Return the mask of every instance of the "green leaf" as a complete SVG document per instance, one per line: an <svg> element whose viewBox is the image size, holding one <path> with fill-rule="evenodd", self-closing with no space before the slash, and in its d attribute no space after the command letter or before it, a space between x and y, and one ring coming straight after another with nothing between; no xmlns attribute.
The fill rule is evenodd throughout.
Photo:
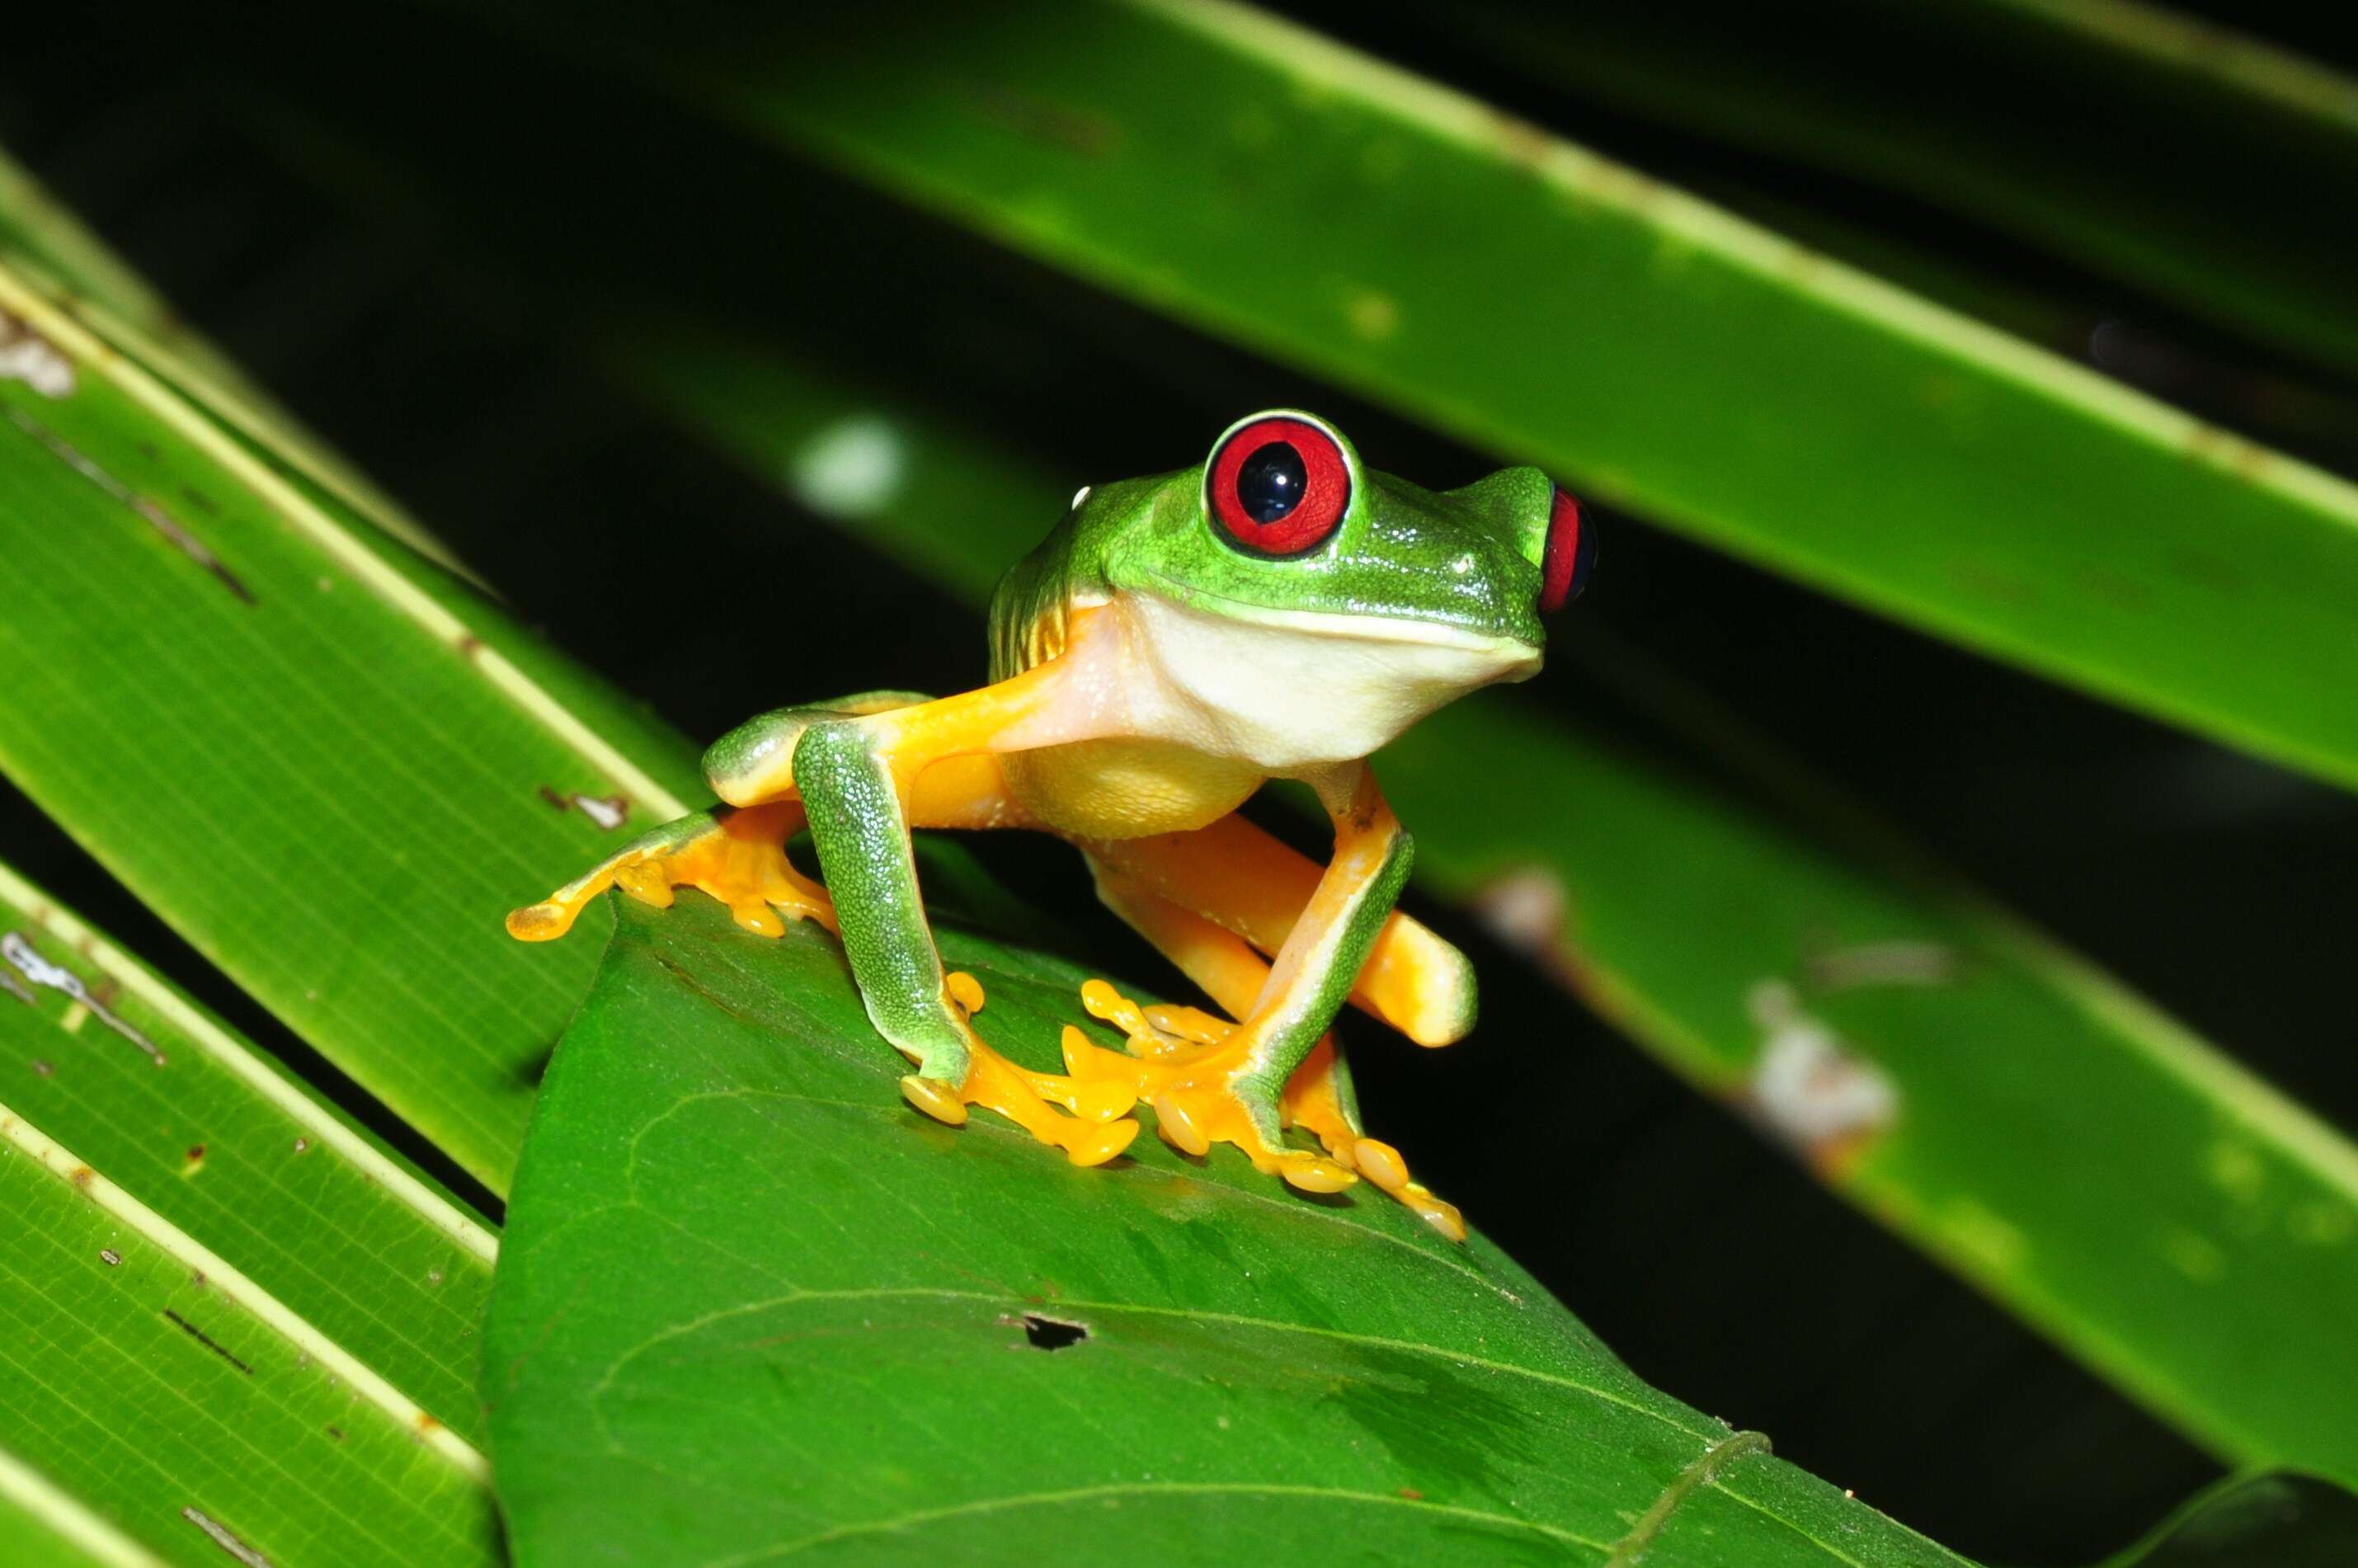
<svg viewBox="0 0 2358 1568"><path fill-rule="evenodd" d="M265 1560L380 1564L486 1564L499 1560L485 1465L471 1445L435 1425L359 1360L14 1111L0 1107L0 1221L12 1239L0 1262L0 1408L12 1449L38 1459L41 1476L150 1550L174 1563L214 1565L231 1541Z"/></svg>
<svg viewBox="0 0 2358 1568"><path fill-rule="evenodd" d="M1333 1557L1338 1543L1379 1558L1677 1564L1952 1563L1959 1560L1639 1382L1544 1292L1482 1240L1455 1249L1385 1198L1301 1199L1224 1154L1195 1163L1144 1138L1117 1166L1085 1172L986 1116L955 1131L918 1119L898 1097L899 1060L871 1030L833 938L805 926L772 942L739 934L710 901L689 897L666 913L623 903L600 978L553 1061L528 1142L487 1332L485 1384L511 1539L520 1563L765 1562L826 1548L832 1562L1093 1563L1132 1552L1172 1563ZM946 929L944 958L983 982L983 1033L1017 1058L1051 1066L1084 975L1054 958Z"/></svg>
<svg viewBox="0 0 2358 1568"><path fill-rule="evenodd" d="M590 976L586 951L525 949L502 934L503 914L570 875L637 825L675 816L698 783L687 745L525 636L478 595L374 528L325 488L271 462L197 395L149 368L141 342L103 333L16 275L0 270L0 320L51 355L57 374L0 382L0 550L10 564L10 612L0 620L0 767L200 950L334 1062L495 1190L505 1185L538 1066Z"/></svg>
<svg viewBox="0 0 2358 1568"><path fill-rule="evenodd" d="M1744 1110L1832 1186L1941 1258L2181 1430L2235 1462L2298 1465L2358 1481L2358 1360L2338 1349L2358 1308L2358 1148L2113 980L1943 877L1910 877L1739 809L1713 792L1502 702L1466 704L1433 717L1381 759L1385 786L1418 837L1421 872L1476 905L1587 1001L1702 1088ZM1532 779L1578 810L1533 812Z"/></svg>
<svg viewBox="0 0 2358 1568"><path fill-rule="evenodd" d="M489 1295L496 1239L487 1225L240 1036L3 865L0 869L0 1100L172 1227L232 1261L241 1274L471 1444L481 1440L475 1387L481 1314Z"/></svg>
<svg viewBox="0 0 2358 1568"><path fill-rule="evenodd" d="M1695 537L1995 655L2345 784L2358 783L2358 688L2339 676L2358 626L2358 491L1819 256L1487 108L1249 9L1143 0L1090 7L965 7L916 27L795 17L790 37L679 27L660 12L612 13L611 35L568 27L564 41L1116 292L1368 394L1489 449L1530 460Z"/></svg>
<svg viewBox="0 0 2358 1568"><path fill-rule="evenodd" d="M9 1453L0 1447L0 1558L19 1568L155 1568L160 1562Z"/></svg>
<svg viewBox="0 0 2358 1568"><path fill-rule="evenodd" d="M1988 1292L2180 1429L2235 1463L2295 1465L2358 1479L2358 1361L2342 1349L2358 1302L2358 1148L2112 979L1972 893L1685 689L1632 685L1632 659L1574 621L1554 649L1783 797L1813 829L1796 827L1499 694L1434 714L1384 752L1378 768L1417 842L1421 882L1471 905L1566 986L1704 1090L1746 1110L1829 1184ZM844 525L977 602L1055 503L1056 480L951 427L862 395L824 371L675 324L633 329L611 317L600 347L626 384L769 479L793 475L847 429L881 433L901 455L906 484Z"/></svg>
<svg viewBox="0 0 2358 1568"><path fill-rule="evenodd" d="M11 1240L0 1258L0 1561L216 1564L232 1541L272 1562L492 1564L502 1560L472 1383L495 1243L480 1221L236 1035L5 867L0 867L0 1220Z"/></svg>
<svg viewBox="0 0 2358 1568"><path fill-rule="evenodd" d="M2199 1494L2158 1528L2148 1539L2104 1564L2106 1568L2340 1568L2358 1559L2358 1497L2328 1482L2297 1474L2264 1474L2229 1478Z"/></svg>
<svg viewBox="0 0 2358 1568"><path fill-rule="evenodd" d="M2347 308L2347 219L2284 199L2287 192L2346 189L2358 179L2358 83L2322 66L2204 22L2124 0L1936 0L1898 7L1846 0L1775 10L1736 5L1544 8L1490 0L1404 19L1518 73L1739 148L1826 168L1974 218L2307 358L2358 367L2358 327ZM1790 48L1801 31L1835 40L1830 49Z"/></svg>

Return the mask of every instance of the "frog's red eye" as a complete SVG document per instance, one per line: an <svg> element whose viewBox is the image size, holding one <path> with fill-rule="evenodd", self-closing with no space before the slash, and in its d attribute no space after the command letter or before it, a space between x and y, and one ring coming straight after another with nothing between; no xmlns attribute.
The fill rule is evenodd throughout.
<svg viewBox="0 0 2358 1568"><path fill-rule="evenodd" d="M1537 607L1543 612L1554 612L1578 597L1584 589L1595 557L1595 530L1584 524L1581 503L1559 485L1553 492L1549 528L1544 549L1541 587Z"/></svg>
<svg viewBox="0 0 2358 1568"><path fill-rule="evenodd" d="M1252 421L1229 436L1214 455L1207 476L1210 504L1219 524L1236 544L1253 553L1275 556L1295 555L1315 546L1332 533L1348 506L1351 486L1349 470L1338 442L1317 426L1298 418L1273 416Z"/></svg>

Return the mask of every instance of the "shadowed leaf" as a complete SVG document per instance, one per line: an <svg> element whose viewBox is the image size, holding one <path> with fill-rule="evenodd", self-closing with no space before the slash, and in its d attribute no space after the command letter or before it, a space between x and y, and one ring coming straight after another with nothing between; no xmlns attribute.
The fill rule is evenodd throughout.
<svg viewBox="0 0 2358 1568"><path fill-rule="evenodd" d="M2288 1472L2233 1477L2200 1493L2156 1530L2148 1539L2105 1563L2104 1568L2339 1568L2358 1559L2358 1497L2331 1483Z"/></svg>

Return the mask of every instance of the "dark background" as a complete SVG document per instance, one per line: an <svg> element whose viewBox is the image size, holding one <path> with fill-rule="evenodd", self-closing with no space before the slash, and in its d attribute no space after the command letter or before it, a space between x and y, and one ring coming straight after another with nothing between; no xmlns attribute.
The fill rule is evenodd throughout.
<svg viewBox="0 0 2358 1568"><path fill-rule="evenodd" d="M549 635L699 739L761 708L833 690L971 686L982 677L980 619L752 481L581 370L566 343L594 326L600 290L692 300L903 395L939 401L1001 440L1081 477L1154 471L1188 460L1239 410L1301 401L1332 415L1379 466L1441 487L1493 463L1275 365L1195 336L676 111L425 13L387 20L126 5L95 17L15 16L0 57L0 140L246 369L401 500ZM2216 1468L2001 1312L1822 1191L1724 1109L1698 1098L1448 910L1420 905L1482 968L1486 1025L1467 1048L1435 1057L1367 1043L1355 1065L1386 1134L1650 1379L1737 1425L1769 1431L1782 1454L1974 1557L2022 1563L2077 1562L2123 1543ZM2348 796L1963 654L1683 543L1636 518L1608 517L1602 568L1582 611L1604 638L1693 681L2017 907L2345 1128L2358 1128L2348 908L2358 808ZM1936 254L2052 307L2060 350L2346 473L2358 468L2358 428L2272 424L2271 386L2353 397L2310 369L2234 344L2164 305L1950 212L1528 81L1411 7L1301 5L1314 24L1739 209L1811 211ZM335 1074L199 960L14 794L0 795L5 854L315 1078ZM1883 56L1801 5L1767 34L1746 6L1652 0L1653 8L1761 53L1761 70L1898 70L2033 124L2058 106L1975 63ZM649 519L676 552L730 551L771 604L760 624L722 623L647 592ZM1011 881L1085 927L1120 972L1156 976L1152 957L1097 918L1076 860L1053 844L978 845ZM1574 669L1529 689L1644 745L1711 767ZM1507 1110L1518 1053L1537 1036L1575 1067L1570 1107ZM2351 35L2294 6L2219 7L2346 65ZM494 1202L411 1140L403 1146L495 1215ZM399 1129L348 1084L343 1099L393 1137Z"/></svg>

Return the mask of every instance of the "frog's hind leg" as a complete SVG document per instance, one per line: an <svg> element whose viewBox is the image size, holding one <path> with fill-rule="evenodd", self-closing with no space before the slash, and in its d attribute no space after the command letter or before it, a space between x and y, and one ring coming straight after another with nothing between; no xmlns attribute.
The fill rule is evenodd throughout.
<svg viewBox="0 0 2358 1568"><path fill-rule="evenodd" d="M1234 1024L1191 1008L1139 1008L1100 980L1084 988L1084 1007L1130 1037L1129 1058L1098 1050L1075 1029L1066 1032L1067 1067L1076 1076L1125 1076L1156 1111L1160 1134L1182 1152L1201 1155L1214 1140L1236 1143L1263 1170L1314 1190L1331 1190L1354 1175L1364 1176L1455 1241L1466 1236L1459 1211L1411 1177L1394 1147L1365 1135L1345 1060L1331 1032L1323 1035L1286 1082L1278 1105L1278 1121L1317 1137L1330 1159L1325 1162L1306 1151L1271 1147L1253 1120L1228 1101L1220 1076L1238 1064L1224 1057L1234 1038ZM1126 878L1092 852L1088 857L1101 901L1168 957L1233 1018L1247 1017L1266 986L1271 966L1240 937Z"/></svg>
<svg viewBox="0 0 2358 1568"><path fill-rule="evenodd" d="M694 887L724 903L740 926L765 936L782 935L786 920L812 919L833 930L836 914L826 889L796 870L784 853L784 843L804 827L806 815L799 800L785 799L747 808L724 807L682 818L649 832L539 903L512 912L505 924L512 936L532 942L563 936L590 902L611 885L653 906L668 907L678 886Z"/></svg>
<svg viewBox="0 0 2358 1568"><path fill-rule="evenodd" d="M1100 882L1110 877L1232 932L1260 955L1277 954L1315 894L1322 876L1319 866L1234 813L1197 830L1135 839L1090 842L1085 849L1100 871ZM1452 1044L1471 1030L1476 1010L1476 991L1472 967L1455 947L1410 915L1395 910L1387 914L1351 991L1351 1003L1427 1047Z"/></svg>

